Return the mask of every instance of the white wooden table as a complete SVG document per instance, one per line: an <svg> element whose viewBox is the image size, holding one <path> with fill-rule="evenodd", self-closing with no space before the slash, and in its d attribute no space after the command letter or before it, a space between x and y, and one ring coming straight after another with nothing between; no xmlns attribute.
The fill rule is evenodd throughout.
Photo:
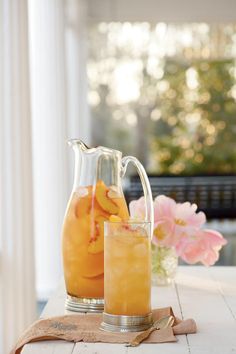
<svg viewBox="0 0 236 354"><path fill-rule="evenodd" d="M209 268L201 267L187 267L181 266L179 269L175 284L169 287L153 287L152 299L153 307L162 307L171 305L173 307L175 314L181 318L187 318L191 317L196 320L198 328L198 333L186 336L178 336L178 343L150 344L143 344L136 348L128 348L121 344L87 343L71 343L63 341L48 341L29 344L24 347L22 354L114 354L121 354L125 353L142 354L151 354L155 353L166 354L221 354L236 353L236 267L213 267ZM61 286L55 296L51 298L42 314L43 318L51 316L61 315L67 313L64 309L65 291Z"/></svg>

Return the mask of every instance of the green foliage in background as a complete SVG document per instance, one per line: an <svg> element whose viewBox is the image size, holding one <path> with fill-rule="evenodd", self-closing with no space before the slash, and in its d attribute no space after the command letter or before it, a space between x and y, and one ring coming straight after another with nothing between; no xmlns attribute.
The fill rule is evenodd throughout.
<svg viewBox="0 0 236 354"><path fill-rule="evenodd" d="M89 98L92 120L93 145L104 145L120 150L125 154L137 156L149 173L158 174L194 175L199 174L221 174L236 173L236 62L234 58L236 49L235 36L236 26L230 25L186 24L178 25L161 23L154 25L146 23L102 23L90 28L89 36L89 59L88 64Z"/></svg>
<svg viewBox="0 0 236 354"><path fill-rule="evenodd" d="M190 62L172 59L164 59L162 63L163 75L159 81L147 73L145 64L142 72L142 84L140 88L140 99L121 106L115 103L108 105L107 103L110 93L110 86L102 84L96 88L100 98L100 103L91 110L94 117L94 138L95 144L107 145L120 150L125 154L134 154L140 159L150 173L167 174L220 174L236 172L236 105L235 101L236 87L234 75L235 71L235 64L233 60L200 60ZM129 126L123 117L130 115L134 114L137 118L136 126Z"/></svg>
<svg viewBox="0 0 236 354"><path fill-rule="evenodd" d="M150 129L151 139L151 149L153 158L152 171L157 170L161 173L186 174L236 173L236 113L235 92L235 79L233 75L235 68L234 60L197 61L190 63L185 63L171 59L165 61L163 81L167 87L157 97L157 105L161 113L159 120L151 123ZM189 86L187 79L189 75Z"/></svg>

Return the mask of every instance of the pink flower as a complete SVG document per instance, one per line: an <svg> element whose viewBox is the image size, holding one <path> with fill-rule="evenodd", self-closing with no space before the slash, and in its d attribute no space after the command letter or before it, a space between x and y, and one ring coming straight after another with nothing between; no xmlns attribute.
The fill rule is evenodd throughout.
<svg viewBox="0 0 236 354"><path fill-rule="evenodd" d="M188 263L192 264L200 262L207 266L213 265L219 258L219 251L221 250L222 246L226 244L227 242L219 232L212 230L208 230L199 230L191 237L186 237L182 238L176 248L177 253L182 259Z"/></svg>
<svg viewBox="0 0 236 354"><path fill-rule="evenodd" d="M206 219L205 214L202 212L196 213L197 205L186 202L182 204L177 203L172 199L161 195L155 198L154 205L154 219L155 221L153 242L157 244L161 244L167 246L175 246L181 237L187 234L192 234L205 223Z"/></svg>
<svg viewBox="0 0 236 354"><path fill-rule="evenodd" d="M142 197L137 200L134 200L130 202L129 206L130 214L131 218L135 219L144 220L145 218L145 199L146 198Z"/></svg>
<svg viewBox="0 0 236 354"><path fill-rule="evenodd" d="M173 223L176 207L176 202L172 199L163 195L159 195L154 201L154 232L152 240L154 244L158 245L168 246L172 246L174 242L174 223Z"/></svg>
<svg viewBox="0 0 236 354"><path fill-rule="evenodd" d="M181 234L181 233L190 231L194 229L200 228L206 221L206 217L204 213L200 212L196 213L197 208L197 204L192 204L188 202L186 202L182 204L177 204L175 214L175 232Z"/></svg>
<svg viewBox="0 0 236 354"><path fill-rule="evenodd" d="M188 202L182 203L177 203L172 199L163 195L160 195L154 199L154 231L152 240L153 244L168 247L174 247L178 256L188 263L193 264L201 261L205 265L213 265L218 259L220 250L227 242L219 232L211 230L205 230L201 229L206 220L206 215L202 212L197 212L197 205ZM144 220L145 216L145 199L143 197L130 203L130 213L132 218Z"/></svg>

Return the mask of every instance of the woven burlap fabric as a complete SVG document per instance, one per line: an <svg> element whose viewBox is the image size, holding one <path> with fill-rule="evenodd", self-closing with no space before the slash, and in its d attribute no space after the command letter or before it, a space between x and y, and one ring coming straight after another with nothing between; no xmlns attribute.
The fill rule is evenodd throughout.
<svg viewBox="0 0 236 354"><path fill-rule="evenodd" d="M11 352L11 354L19 354L24 345L31 342L49 340L56 340L54 339L76 342L82 341L87 342L125 343L129 342L138 334L137 332L121 333L112 333L103 331L99 329L102 318L102 314L71 314L73 315L68 315L44 319L41 319L32 324L22 335L17 342L15 347ZM181 320L175 317L171 307L156 309L153 310L153 317L155 321L169 315L173 315L175 319L174 327L155 331L143 343L155 343L174 342L177 340L175 336L176 335L195 333L197 330L195 321L193 319Z"/></svg>

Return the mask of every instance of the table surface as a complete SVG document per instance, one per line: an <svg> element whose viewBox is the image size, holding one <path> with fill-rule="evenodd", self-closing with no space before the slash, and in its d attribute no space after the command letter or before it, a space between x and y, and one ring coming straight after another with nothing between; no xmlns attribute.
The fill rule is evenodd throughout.
<svg viewBox="0 0 236 354"><path fill-rule="evenodd" d="M29 344L24 347L22 354L115 354L131 353L136 354L151 354L155 353L170 354L221 354L236 353L236 267L213 267L209 268L198 266L180 266L178 272L175 283L171 286L165 287L153 287L152 292L152 303L153 307L165 307L171 305L176 315L184 319L192 317L196 320L198 328L198 333L196 334L177 336L178 342L174 343L152 344L142 344L136 348L128 348L121 344L93 343L73 343L62 341L47 341ZM64 308L65 294L64 286L60 286L57 292L49 301L42 314L42 318L61 315L67 313Z"/></svg>

